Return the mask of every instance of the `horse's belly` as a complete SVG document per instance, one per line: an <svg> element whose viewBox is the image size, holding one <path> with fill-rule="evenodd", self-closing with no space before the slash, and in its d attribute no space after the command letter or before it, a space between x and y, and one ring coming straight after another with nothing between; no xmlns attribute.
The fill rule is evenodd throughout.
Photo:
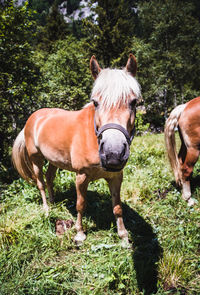
<svg viewBox="0 0 200 295"><path fill-rule="evenodd" d="M51 147L46 146L48 145L44 145L40 146L40 152L42 153L46 160L47 160L55 166L59 168L71 171L78 172L91 171L91 168L93 171L93 168L100 167L98 157L97 159L94 157L96 161L92 161L86 157L84 157L81 153L77 153L76 156L65 150L62 150L58 148L54 149Z"/></svg>
<svg viewBox="0 0 200 295"><path fill-rule="evenodd" d="M86 156L85 158L81 153L77 153L75 157L68 152L61 150L57 149L53 149L49 147L45 146L41 146L40 149L41 152L48 161L55 166L61 169L69 170L69 171L88 174L87 175L91 181L96 180L102 178L109 179L114 177L118 173L114 172L110 172L106 171L101 167L98 155L97 153L92 154L93 162L90 157L89 160ZM120 173L122 172L117 172Z"/></svg>
<svg viewBox="0 0 200 295"><path fill-rule="evenodd" d="M72 167L70 154L67 152L62 150L56 149L56 150L51 148L47 146L45 147L43 146L39 148L41 152L44 156L46 160L47 160L55 166L59 168L68 170L73 171L74 171Z"/></svg>

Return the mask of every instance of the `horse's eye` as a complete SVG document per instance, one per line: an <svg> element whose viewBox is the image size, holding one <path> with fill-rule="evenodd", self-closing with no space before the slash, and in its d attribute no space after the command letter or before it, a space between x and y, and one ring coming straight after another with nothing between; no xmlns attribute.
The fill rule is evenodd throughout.
<svg viewBox="0 0 200 295"><path fill-rule="evenodd" d="M136 99L133 99L129 104L130 109L133 110L135 109L136 103Z"/></svg>
<svg viewBox="0 0 200 295"><path fill-rule="evenodd" d="M93 105L94 103L95 108L97 108L99 104L97 101L93 100Z"/></svg>

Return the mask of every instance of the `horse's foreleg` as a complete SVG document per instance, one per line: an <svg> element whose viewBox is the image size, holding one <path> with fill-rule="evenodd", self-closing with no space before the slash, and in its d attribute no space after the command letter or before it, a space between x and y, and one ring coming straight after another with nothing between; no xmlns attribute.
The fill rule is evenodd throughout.
<svg viewBox="0 0 200 295"><path fill-rule="evenodd" d="M191 197L190 176L191 177L195 163L197 162L199 155L199 151L196 149L192 148L188 148L187 151L186 157L185 157L184 161L181 166L182 178L182 198L187 201L189 206L190 206L194 205L195 201Z"/></svg>
<svg viewBox="0 0 200 295"><path fill-rule="evenodd" d="M49 208L47 204L46 196L45 191L45 184L43 176L43 159L39 158L35 158L30 160L32 160L34 175L35 173L36 183L42 197L43 202L43 206L44 210L46 213L47 216Z"/></svg>
<svg viewBox="0 0 200 295"><path fill-rule="evenodd" d="M83 214L86 206L86 197L87 189L89 181L86 175L84 174L77 174L76 177L76 182L77 200L76 208L77 210L77 220L75 226L77 233L75 237L75 241L77 245L81 245L82 243L86 238L86 236L83 230L82 219Z"/></svg>
<svg viewBox="0 0 200 295"><path fill-rule="evenodd" d="M52 204L54 200L53 189L53 180L54 180L57 168L50 163L49 164L46 174L46 179L47 187L50 201Z"/></svg>
<svg viewBox="0 0 200 295"><path fill-rule="evenodd" d="M114 213L116 219L117 229L118 234L120 238L121 238L125 241L128 242L128 233L124 225L122 214L122 207L120 197L120 193L121 185L123 177L123 173L119 174L115 177L111 179L107 179L107 180L112 198L113 213Z"/></svg>

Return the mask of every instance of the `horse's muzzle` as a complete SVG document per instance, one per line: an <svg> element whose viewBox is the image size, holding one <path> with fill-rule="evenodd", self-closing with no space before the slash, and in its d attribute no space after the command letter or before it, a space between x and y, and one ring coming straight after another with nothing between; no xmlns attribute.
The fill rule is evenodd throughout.
<svg viewBox="0 0 200 295"><path fill-rule="evenodd" d="M123 169L129 157L130 151L130 145L133 139L135 131L135 126L132 131L130 136L126 129L120 125L115 123L109 123L102 126L98 131L95 120L94 121L94 127L96 135L98 139L99 147L99 154L102 168L108 171L116 172ZM109 133L112 132L112 134ZM106 132L106 137L105 135Z"/></svg>
<svg viewBox="0 0 200 295"><path fill-rule="evenodd" d="M107 171L116 172L122 170L126 164L129 157L130 150L129 149L129 145L125 143L123 145L120 150L119 147L118 147L117 151L111 151L106 149L103 142L101 142L100 145L99 150L99 154L102 168Z"/></svg>

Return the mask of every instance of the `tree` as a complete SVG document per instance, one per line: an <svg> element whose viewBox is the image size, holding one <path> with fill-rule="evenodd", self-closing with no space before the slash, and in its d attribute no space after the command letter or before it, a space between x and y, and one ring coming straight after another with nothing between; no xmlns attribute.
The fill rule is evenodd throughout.
<svg viewBox="0 0 200 295"><path fill-rule="evenodd" d="M77 41L74 37L70 36L63 40L59 40L53 44L51 53L47 55L40 53L37 54L36 58L40 66L43 78L42 84L39 91L41 94L39 100L45 107L59 107L67 109L80 109L89 99L92 81L91 75L89 71L89 57L85 51L83 41Z"/></svg>
<svg viewBox="0 0 200 295"><path fill-rule="evenodd" d="M92 20L91 18L85 21L85 30L87 33L88 43L90 48L90 52L97 55L98 58L102 61L104 66L106 67L110 66L112 61L118 58L124 51L129 52L134 29L134 18L135 14L133 9L128 5L130 1L120 0L115 0L111 1L105 0L97 0L99 1L91 0L91 9L97 18ZM94 4L97 2L97 5Z"/></svg>
<svg viewBox="0 0 200 295"><path fill-rule="evenodd" d="M40 26L45 26L46 22L46 18L49 12L49 10L54 1L55 0L29 0L28 3L28 5L31 9L36 11L34 18Z"/></svg>
<svg viewBox="0 0 200 295"><path fill-rule="evenodd" d="M1 117L0 130L1 143L0 150L0 164L2 169L4 163L8 160L8 150L19 129L22 128L25 121L28 117L32 110L36 108L36 103L34 99L35 85L38 80L38 69L35 65L32 59L32 48L30 42L34 35L35 26L32 20L32 15L30 11L27 7L27 3L21 7L15 6L13 1L4 1L4 7L1 6L0 11L0 32L1 36L0 43L0 58L1 62L0 73L0 119Z"/></svg>
<svg viewBox="0 0 200 295"><path fill-rule="evenodd" d="M40 31L37 38L40 45L39 47L43 49L44 50L51 51L54 42L60 39L64 39L67 33L67 25L62 14L60 12L58 8L58 6L55 1L50 9L48 14L46 17L46 22L45 26L40 28Z"/></svg>
<svg viewBox="0 0 200 295"><path fill-rule="evenodd" d="M69 1L55 0L42 1L36 0L29 1L29 5L31 8L36 10L35 17L37 24L37 40L38 48L46 51L50 52L52 48L54 42L58 40L63 39L68 35L74 34L73 35L78 38L81 36L81 31L80 27L81 23L79 20L77 21L72 18L70 22L66 22L65 17L69 17L73 12L75 10L79 8L80 0L67 0ZM66 7L66 12L64 11Z"/></svg>
<svg viewBox="0 0 200 295"><path fill-rule="evenodd" d="M194 16L195 7L191 1L184 1L184 6L181 1L176 0L154 1L140 1L138 9L139 15L141 34L139 39L133 39L133 49L138 57L139 68L138 75L143 91L142 90L148 118L153 124L158 126L162 126L169 112L178 104L183 103L192 98L198 95L200 80L200 67L198 66L200 57L200 24L198 18ZM144 52L140 51L143 46Z"/></svg>

